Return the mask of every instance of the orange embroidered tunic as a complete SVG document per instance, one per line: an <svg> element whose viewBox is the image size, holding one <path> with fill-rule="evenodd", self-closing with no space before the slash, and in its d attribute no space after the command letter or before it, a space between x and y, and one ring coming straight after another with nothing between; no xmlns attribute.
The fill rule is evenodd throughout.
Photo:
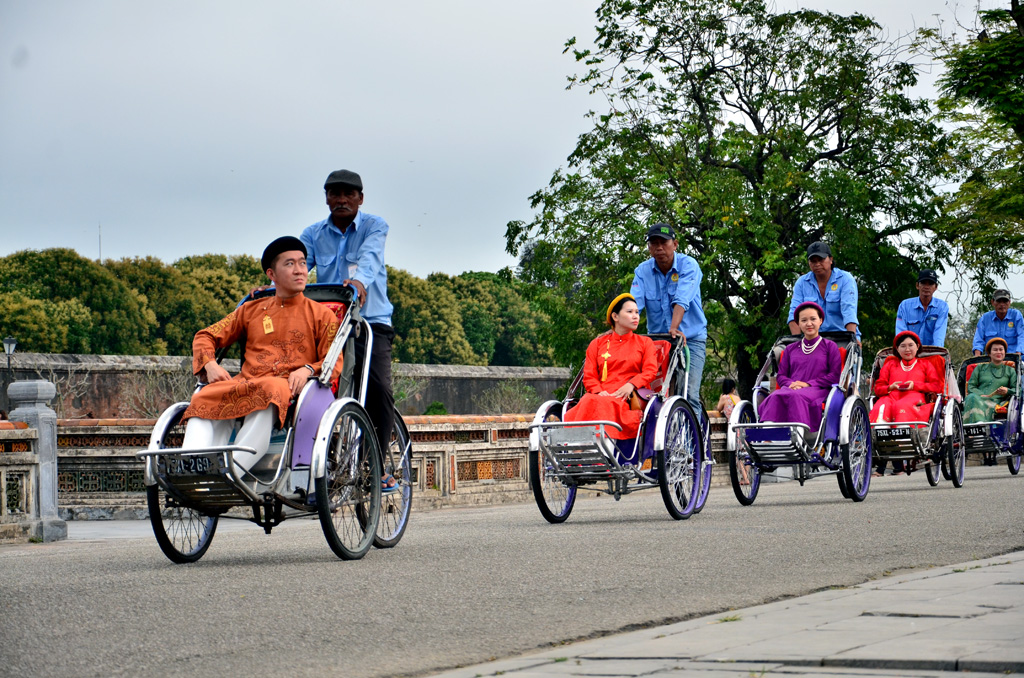
<svg viewBox="0 0 1024 678"><path fill-rule="evenodd" d="M307 364L318 370L338 330L338 320L329 309L301 294L284 300L275 296L247 302L226 317L196 334L193 343L193 372L198 375L208 362L215 359L215 350L231 345L245 336L245 357L240 373L231 379L207 385L195 395L182 417L183 421L194 416L214 420L234 419L276 405L278 409L278 426L283 427L292 396L286 380L291 372ZM341 371L342 360L339 356L332 378L337 378Z"/></svg>
<svg viewBox="0 0 1024 678"><path fill-rule="evenodd" d="M654 343L650 338L630 332L623 335L610 332L596 338L588 347L584 367L584 385L587 392L576 406L566 412L565 421L580 421L611 420L623 426L622 432L607 428L607 436L621 440L635 439L643 412L631 409L628 402L620 398L598 395L602 392L612 393L629 381L637 388L647 387L657 374L658 364Z"/></svg>

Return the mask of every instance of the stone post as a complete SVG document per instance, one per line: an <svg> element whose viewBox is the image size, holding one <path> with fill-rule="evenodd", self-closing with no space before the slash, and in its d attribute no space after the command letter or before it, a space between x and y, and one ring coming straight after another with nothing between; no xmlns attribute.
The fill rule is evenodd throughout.
<svg viewBox="0 0 1024 678"><path fill-rule="evenodd" d="M67 524L58 518L57 493L57 440L56 413L47 405L56 395L56 386L46 380L17 381L8 387L7 393L12 409L9 416L12 421L23 421L38 432L36 452L39 462L38 486L36 490L36 504L39 512L38 521L30 530L29 534L46 542L67 538Z"/></svg>

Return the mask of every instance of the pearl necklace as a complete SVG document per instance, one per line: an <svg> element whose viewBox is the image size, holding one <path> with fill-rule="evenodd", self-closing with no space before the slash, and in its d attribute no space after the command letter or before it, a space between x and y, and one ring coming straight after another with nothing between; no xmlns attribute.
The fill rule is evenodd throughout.
<svg viewBox="0 0 1024 678"><path fill-rule="evenodd" d="M800 345L802 350L804 354L809 355L814 352L822 340L822 337L819 335L818 339L808 348L802 339Z"/></svg>
<svg viewBox="0 0 1024 678"><path fill-rule="evenodd" d="M916 357L913 362L908 366L903 364L902 359L900 362L900 366L904 372L909 372L913 370L917 362Z"/></svg>

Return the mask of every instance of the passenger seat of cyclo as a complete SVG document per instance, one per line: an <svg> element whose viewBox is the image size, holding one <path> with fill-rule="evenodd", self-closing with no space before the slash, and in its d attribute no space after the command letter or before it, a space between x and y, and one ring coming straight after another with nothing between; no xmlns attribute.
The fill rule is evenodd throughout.
<svg viewBox="0 0 1024 678"><path fill-rule="evenodd" d="M339 380L350 384L354 366L345 351L340 358L343 362L342 372L337 379L332 380L331 385L332 391L336 397L339 395ZM342 302L320 301L321 304L333 312L340 323L342 322L347 312L348 305Z"/></svg>
<svg viewBox="0 0 1024 678"><path fill-rule="evenodd" d="M656 352L658 369L652 381L644 387L636 390L630 399L630 410L644 410L651 397L660 392L664 383L664 376L667 372L672 350L670 342L663 340L652 340Z"/></svg>

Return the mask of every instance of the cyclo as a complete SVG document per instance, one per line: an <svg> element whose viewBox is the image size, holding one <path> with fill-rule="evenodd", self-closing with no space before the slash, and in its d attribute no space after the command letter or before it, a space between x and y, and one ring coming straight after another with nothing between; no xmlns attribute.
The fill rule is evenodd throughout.
<svg viewBox="0 0 1024 678"><path fill-rule="evenodd" d="M933 406L928 420L891 423L871 423L873 443L872 453L879 460L899 460L905 463L908 474L924 463L926 477L931 486L937 485L942 474L958 488L963 486L965 460L964 427L956 380L948 351L943 347L921 346L917 359L931 362L942 379L942 393L927 396ZM869 406L875 406L874 385L885 362L900 360L890 347L876 354L871 373Z"/></svg>
<svg viewBox="0 0 1024 678"><path fill-rule="evenodd" d="M1020 353L1006 353L1005 362L1013 365L1017 375L1016 390L1012 395L1007 406L996 408L994 419L990 421L969 423L964 425L965 453L970 454L981 455L983 465L996 465L1000 459L1004 459L1011 474L1016 475L1020 472L1022 455L1024 451L1024 436L1021 429L1022 409L1024 409L1024 386L1021 381L1024 374ZM970 358L963 362L958 370L957 383L966 398L967 386L973 371L978 364L989 362L987 354Z"/></svg>
<svg viewBox="0 0 1024 678"><path fill-rule="evenodd" d="M782 349L801 339L800 335L786 335L777 339L757 377L751 400L738 403L733 410L728 424L726 442L729 454L730 476L735 496L742 505L751 505L757 496L763 474L773 472L781 466L792 466L794 477L802 486L807 479L836 474L842 495L858 503L865 498L870 484L872 449L868 410L858 390L861 367L861 349L853 333L844 331L820 332L820 335L838 344L843 364L838 383L832 386L824 403L822 422L817 432L800 422L763 422L759 420L759 407L775 385Z"/></svg>
<svg viewBox="0 0 1024 678"><path fill-rule="evenodd" d="M608 426L621 431L620 425L611 421L563 421L565 413L578 402L583 376L583 369L577 373L563 401L550 400L540 406L530 427L529 448L529 480L538 508L545 519L552 523L563 523L572 511L578 490L584 489L613 495L616 500L631 492L659 487L669 515L676 519L685 519L702 508L707 499L711 470L707 439L706 412L701 419L686 400L689 353L682 341L673 344L668 335L651 334L658 355L659 371L648 387L653 393L645 405L636 440L616 441L607 435Z"/></svg>
<svg viewBox="0 0 1024 678"><path fill-rule="evenodd" d="M256 453L252 448L233 445L184 450L179 449L185 428L180 419L189 402L171 404L158 418L147 450L136 454L145 461L148 511L155 536L163 553L175 563L196 562L207 552L220 518L248 520L262 527L267 534L287 518L318 517L330 549L342 559L360 559L372 545L382 548L396 546L407 528L412 499L411 444L407 427L397 411L389 447L381 455L373 426L364 408L370 363L356 352L356 336L365 332L365 355L371 354L373 335L367 322L360 316L358 299L350 287L312 283L303 292L308 298L326 304L340 319L339 328L323 364L322 376L308 381L289 408L285 428L273 432L268 452L248 472L233 464L234 453ZM398 490L382 491L382 473L393 474ZM333 368L344 355L342 372L337 384L329 383ZM255 294L255 299L273 295L273 288Z"/></svg>

